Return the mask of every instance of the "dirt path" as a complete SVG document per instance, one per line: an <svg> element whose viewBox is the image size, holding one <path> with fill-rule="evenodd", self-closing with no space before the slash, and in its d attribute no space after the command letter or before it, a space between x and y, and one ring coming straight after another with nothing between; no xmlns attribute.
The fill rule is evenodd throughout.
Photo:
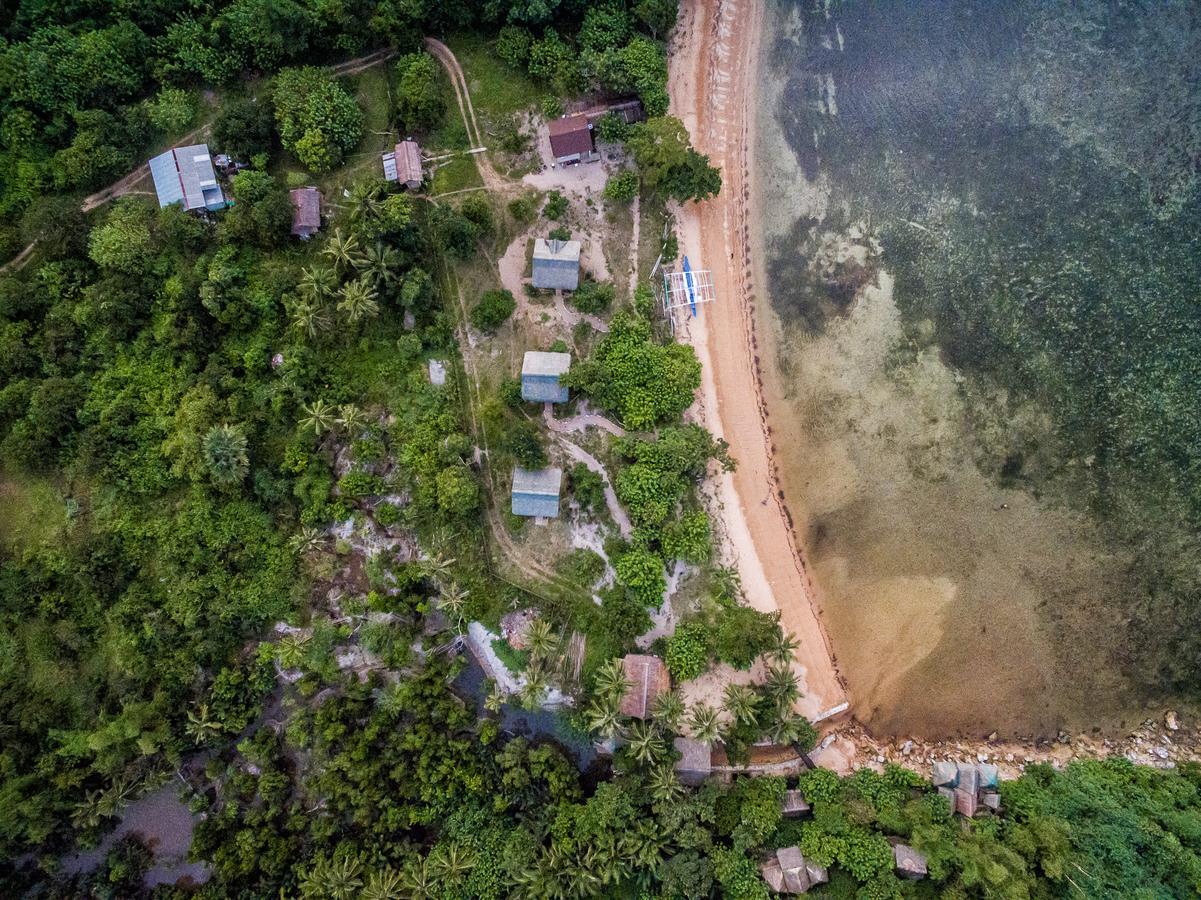
<svg viewBox="0 0 1201 900"><path fill-rule="evenodd" d="M597 427L619 437L626 434L625 430L605 417L594 413L584 412L567 419L554 419L552 404L544 404L543 418L549 430L558 433L572 433L585 430L589 427Z"/></svg>
<svg viewBox="0 0 1201 900"><path fill-rule="evenodd" d="M607 506L611 515L618 527L622 537L628 539L632 531L631 523L626 513L620 504L613 488L606 469L597 459L572 442L560 437L558 441L559 445L574 459L585 464L589 469L600 476L604 483L604 490Z"/></svg>
<svg viewBox="0 0 1201 900"><path fill-rule="evenodd" d="M754 126L754 88L763 0L693 0L683 6L670 57L671 112L683 119L698 149L722 169L723 185L719 196L706 204L689 204L679 212L680 242L695 268L711 268L718 298L699 319L687 320L680 336L694 344L703 365L704 381L700 415L712 431L727 440L738 465L737 473L718 476L718 494L728 540L750 604L762 610L780 609L782 626L800 643L793 662L805 694L798 709L813 720L843 709L847 697L819 616L817 595L792 536L791 522L782 501L773 464L771 432L766 417L759 378L752 278L751 229L756 216L751 201L751 156L748 142Z"/></svg>
<svg viewBox="0 0 1201 900"><path fill-rule="evenodd" d="M449 76L470 142L476 147L483 147L482 133L478 126L465 76L453 52L443 42L431 37L425 37L425 48L440 62ZM501 193L512 190L515 185L502 177L496 172L486 154L482 152L473 155L482 180L487 190Z"/></svg>
<svg viewBox="0 0 1201 900"><path fill-rule="evenodd" d="M357 74L377 64L394 58L398 53L395 49L390 47L379 50L367 55L341 63L331 68L332 74L336 77L343 77Z"/></svg>
<svg viewBox="0 0 1201 900"><path fill-rule="evenodd" d="M19 271L27 263L33 252L37 243L36 239L28 245L16 256L0 267L0 275L8 273L10 271Z"/></svg>

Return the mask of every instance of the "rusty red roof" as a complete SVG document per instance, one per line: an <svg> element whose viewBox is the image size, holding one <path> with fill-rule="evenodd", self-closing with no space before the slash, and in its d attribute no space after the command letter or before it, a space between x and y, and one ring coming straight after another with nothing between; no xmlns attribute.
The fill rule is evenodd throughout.
<svg viewBox="0 0 1201 900"><path fill-rule="evenodd" d="M577 154L587 153L593 150L592 135L586 116L581 114L552 120L548 123L552 152L556 159Z"/></svg>
<svg viewBox="0 0 1201 900"><path fill-rule="evenodd" d="M292 235L312 235L320 229L320 212L321 194L316 188L312 187L293 189L290 193L291 200L294 210L292 230Z"/></svg>

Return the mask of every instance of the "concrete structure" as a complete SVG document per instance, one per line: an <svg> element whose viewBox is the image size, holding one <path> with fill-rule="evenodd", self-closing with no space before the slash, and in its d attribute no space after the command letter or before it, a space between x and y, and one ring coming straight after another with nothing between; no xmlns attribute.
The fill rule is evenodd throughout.
<svg viewBox="0 0 1201 900"><path fill-rule="evenodd" d="M804 860L798 846L778 848L775 855L759 866L762 876L772 891L781 894L803 894L813 887L828 882L828 872L826 868Z"/></svg>
<svg viewBox="0 0 1201 900"><path fill-rule="evenodd" d="M579 265L581 246L579 241L546 240L539 238L535 242L532 264L532 283L535 288L558 290L576 290L579 280Z"/></svg>
<svg viewBox="0 0 1201 900"><path fill-rule="evenodd" d="M307 240L319 231L321 223L320 214L322 196L315 187L305 187L292 190L290 196L293 208L293 223L291 231L292 235L299 237L303 240Z"/></svg>
<svg viewBox="0 0 1201 900"><path fill-rule="evenodd" d="M548 121L548 129L552 154L558 164L569 164L594 161L600 157L594 150L593 141L592 126L587 116L582 113Z"/></svg>
<svg viewBox="0 0 1201 900"><path fill-rule="evenodd" d="M216 176L207 144L200 144L174 148L151 159L149 165L160 207L178 204L188 211L200 209L213 211L225 208L227 203Z"/></svg>
<svg viewBox="0 0 1201 900"><path fill-rule="evenodd" d="M530 470L520 467L515 467L513 475L511 510L514 515L539 518L554 518L558 516L559 500L563 470L553 467L540 470Z"/></svg>
<svg viewBox="0 0 1201 900"><path fill-rule="evenodd" d="M428 366L429 376L431 383L435 386L443 386L446 381L447 374L445 361L430 359Z"/></svg>
<svg viewBox="0 0 1201 900"><path fill-rule="evenodd" d="M699 785L710 775L712 768L712 750L709 744L686 737L676 737L673 742L675 750L681 754L681 758L675 763L675 770L681 782L688 785L695 786Z"/></svg>
<svg viewBox="0 0 1201 900"><path fill-rule="evenodd" d="M642 719L646 718L656 697L670 690L670 676L664 664L657 656L639 654L627 654L622 660L626 679L630 684L622 698L620 708L623 715Z"/></svg>
<svg viewBox="0 0 1201 900"><path fill-rule="evenodd" d="M798 817L810 812L810 807L804 798L801 790L790 790L785 792L781 805L782 814L786 817Z"/></svg>
<svg viewBox="0 0 1201 900"><path fill-rule="evenodd" d="M914 880L924 878L927 874L927 859L911 847L904 844L897 844L893 846L895 872L900 877Z"/></svg>
<svg viewBox="0 0 1201 900"><path fill-rule="evenodd" d="M411 139L396 144L394 150L382 155L385 180L398 183L410 190L417 190L422 186L424 179L419 144Z"/></svg>
<svg viewBox="0 0 1201 900"><path fill-rule="evenodd" d="M1000 796L997 790L998 766L984 763L939 761L934 764L932 780L940 795L946 799L953 812L973 818L983 807L997 813L1000 808Z"/></svg>
<svg viewBox="0 0 1201 900"><path fill-rule="evenodd" d="M569 397L569 391L567 387L560 384L560 377L570 369L571 357L569 353L556 352L528 351L524 354L521 378L521 395L523 400L534 402L565 403Z"/></svg>

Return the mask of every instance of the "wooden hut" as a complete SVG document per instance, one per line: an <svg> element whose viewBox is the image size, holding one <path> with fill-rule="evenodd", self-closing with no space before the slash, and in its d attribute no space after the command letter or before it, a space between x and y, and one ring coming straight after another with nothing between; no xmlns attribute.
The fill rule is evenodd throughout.
<svg viewBox="0 0 1201 900"><path fill-rule="evenodd" d="M621 705L621 713L626 716L643 719L648 716L654 700L657 696L670 690L670 676L664 663L656 656L640 654L627 654L622 660L625 677L630 684L622 698Z"/></svg>

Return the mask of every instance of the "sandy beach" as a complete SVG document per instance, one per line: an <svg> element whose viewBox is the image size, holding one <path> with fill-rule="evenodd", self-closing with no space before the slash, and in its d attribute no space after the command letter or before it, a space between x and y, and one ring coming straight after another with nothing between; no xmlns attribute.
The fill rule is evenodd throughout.
<svg viewBox="0 0 1201 900"><path fill-rule="evenodd" d="M683 4L670 55L671 112L685 123L697 148L722 170L723 185L719 197L702 204L689 204L678 211L679 245L696 269L711 269L717 299L696 318L681 323L680 337L693 345L703 365L704 379L697 415L712 432L726 440L738 465L736 472L716 478L725 547L739 572L749 603L760 610L780 610L782 626L799 642L794 663L805 696L799 710L812 720L827 720L846 711L847 695L820 617L820 602L797 545L776 474L759 373L760 342L756 333L753 242L757 220L753 202L751 145L755 108L751 92L756 74L763 10L760 0L697 0Z"/></svg>

